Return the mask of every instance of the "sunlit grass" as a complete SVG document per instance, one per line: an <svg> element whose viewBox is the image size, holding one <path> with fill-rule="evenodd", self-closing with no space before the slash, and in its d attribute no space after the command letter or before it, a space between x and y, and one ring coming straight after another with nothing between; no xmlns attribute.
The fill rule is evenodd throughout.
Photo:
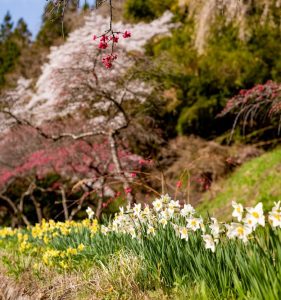
<svg viewBox="0 0 281 300"><path fill-rule="evenodd" d="M261 201L266 209L272 206L274 202L280 200L281 190L280 178L281 178L281 148L269 152L244 164L240 167L228 178L222 180L214 185L211 191L207 193L203 198L200 205L196 209L204 214L208 213L224 220L226 216L231 216L231 201L233 200L248 206L254 205Z"/></svg>

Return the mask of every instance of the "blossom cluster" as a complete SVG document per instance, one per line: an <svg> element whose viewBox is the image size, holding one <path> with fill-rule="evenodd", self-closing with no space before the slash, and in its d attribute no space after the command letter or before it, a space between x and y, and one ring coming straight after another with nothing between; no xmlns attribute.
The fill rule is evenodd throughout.
<svg viewBox="0 0 281 300"><path fill-rule="evenodd" d="M275 114L279 114L281 110L281 104L280 99L281 93L280 84L269 80L264 84L258 84L250 89L246 90L242 89L239 93L230 99L228 101L225 108L219 115L222 116L230 112L238 113L242 108L252 107L255 106L255 110L262 112L266 112L267 116L271 116Z"/></svg>
<svg viewBox="0 0 281 300"><path fill-rule="evenodd" d="M118 43L121 34L124 39L130 38L132 34L128 31L126 29L124 33L120 32L118 32L108 31L110 32L102 35L103 36L98 37L94 34L93 39L95 42L99 37L99 42L98 47L100 50L104 50L108 48L110 43L111 43L111 53L107 55L102 58L102 62L105 67L105 68L110 69L112 66L113 61L117 59L117 55L113 53L115 45L116 44Z"/></svg>
<svg viewBox="0 0 281 300"><path fill-rule="evenodd" d="M89 41L93 36L93 27L97 32L106 33L108 28L106 27L110 20L95 12L85 17L85 24L69 34L68 38L62 45L51 47L47 61L42 67L42 72L34 85L32 81L22 78L18 81L17 86L11 93L9 104L14 115L29 121L33 124L40 125L46 121L57 120L61 117L71 116L76 120L83 120L83 130L87 126L100 128L106 125L107 119L102 115L89 115L90 118L85 119L85 114L80 115L82 107L86 109L87 105L92 104L94 99L95 104L100 105L98 109L102 111L107 110L108 101L103 98L93 96L93 86L97 85L97 78L100 91L106 92L119 101L123 97L124 101L133 99L136 93L150 95L150 91L145 83L138 80L126 81L126 93L124 97L123 88L119 80L134 63L134 59L126 54L133 51L143 53L145 44L152 38L158 35L165 36L170 34L170 30L176 26L171 21L173 16L171 12L166 12L159 18L147 23L130 24L131 38L121 36L128 30L127 25L121 22L112 23L112 27L116 28L120 31L118 44L113 53L118 55L118 65L115 60L114 68L109 73L102 63L96 65L95 72L96 78L93 74L93 64L100 52L104 56L112 50L112 43L109 39L107 49L99 49L100 38L96 37L96 41ZM1 132L11 127L14 123L0 114L0 124ZM70 123L73 124L73 118ZM111 127L117 125L111 124Z"/></svg>
<svg viewBox="0 0 281 300"><path fill-rule="evenodd" d="M169 223L175 231L177 236L181 239L188 241L190 236L198 230L205 244L205 248L215 252L216 246L223 238L234 239L238 239L246 243L259 225L264 227L266 221L263 209L263 204L259 203L254 207L250 207L244 208L240 203L232 202L233 211L232 216L237 219L237 222L225 223L220 222L213 217L206 221L201 216L197 214L194 208L189 204L185 204L181 206L179 200L173 200L170 196L166 194L152 202L152 207L146 206L143 208L141 204L135 204L133 207L127 206L126 210L121 206L120 212L116 214L112 222L106 226L101 225L100 229L102 234L106 235L112 232L124 234L128 234L133 238L140 238L145 234L147 237L156 235L158 231L165 230ZM281 200L273 206L268 216L268 223L274 228L281 228L281 212L280 208Z"/></svg>

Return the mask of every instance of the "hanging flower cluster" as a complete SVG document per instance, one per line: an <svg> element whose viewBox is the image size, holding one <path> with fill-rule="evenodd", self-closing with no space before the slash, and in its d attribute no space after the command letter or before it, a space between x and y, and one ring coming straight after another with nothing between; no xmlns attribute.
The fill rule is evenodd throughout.
<svg viewBox="0 0 281 300"><path fill-rule="evenodd" d="M131 37L131 33L129 31L125 30L125 32L115 32L111 30L109 30L104 34L98 37L99 36L94 35L93 38L94 41L99 40L98 48L102 51L108 49L110 46L111 50L111 53L106 55L102 57L102 62L104 66L108 69L112 68L113 64L113 61L117 59L117 55L115 53L114 55L114 50L115 44L117 44L120 38L120 34L124 39L130 38Z"/></svg>
<svg viewBox="0 0 281 300"><path fill-rule="evenodd" d="M172 200L170 196L166 194L157 199L152 203L152 207L147 206L142 208L141 204L135 204L134 207L127 206L126 211L122 206L113 221L107 226L101 225L100 229L102 234L106 235L111 232L124 234L128 234L133 238L140 238L144 235L149 236L153 236L165 229L169 224L173 227L178 237L187 241L192 234L199 231L205 245L205 248L215 252L216 246L223 238L232 239L238 239L246 243L253 234L259 225L265 227L265 218L262 203L258 203L255 207L244 208L241 204L232 201L233 211L232 215L239 222L224 223L218 222L217 218L211 218L205 223L202 217L197 215L195 210L190 204L186 204L181 208L179 201ZM268 223L274 228L281 228L281 208L280 210L281 200L273 206L268 216Z"/></svg>
<svg viewBox="0 0 281 300"><path fill-rule="evenodd" d="M219 116L223 116L228 113L232 113L245 116L250 115L250 113L255 112L255 115L262 114L262 116L266 116L271 117L277 114L279 115L281 111L281 87L280 83L274 82L269 80L264 84L258 84L250 89L246 90L242 90L236 95L230 99L228 101L225 107Z"/></svg>

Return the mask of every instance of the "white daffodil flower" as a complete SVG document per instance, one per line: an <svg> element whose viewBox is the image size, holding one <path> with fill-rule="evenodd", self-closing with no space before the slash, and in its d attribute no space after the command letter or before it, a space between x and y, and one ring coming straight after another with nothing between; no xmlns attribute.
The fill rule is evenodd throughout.
<svg viewBox="0 0 281 300"><path fill-rule="evenodd" d="M161 211L161 210L163 207L163 203L161 199L156 199L152 204L155 211L157 212Z"/></svg>
<svg viewBox="0 0 281 300"><path fill-rule="evenodd" d="M281 212L277 210L269 212L268 220L272 227L280 227L281 229Z"/></svg>
<svg viewBox="0 0 281 300"><path fill-rule="evenodd" d="M256 229L257 223L250 214L247 214L245 218L241 220L243 221L243 223L248 225L249 226L254 230Z"/></svg>
<svg viewBox="0 0 281 300"><path fill-rule="evenodd" d="M170 217L174 217L173 216L175 212L175 208L179 208L180 207L178 199L177 201L171 200L168 204L168 206L167 211Z"/></svg>
<svg viewBox="0 0 281 300"><path fill-rule="evenodd" d="M236 237L244 242L247 242L248 240L248 234L249 236L252 232L252 227L246 224L236 223L231 223L231 225L227 225L226 227L228 231L227 232L227 237L231 239Z"/></svg>
<svg viewBox="0 0 281 300"><path fill-rule="evenodd" d="M147 234L155 235L155 228L153 226L149 225L148 224Z"/></svg>
<svg viewBox="0 0 281 300"><path fill-rule="evenodd" d="M191 215L193 215L195 213L195 209L189 204L185 204L183 208L181 209L180 214L184 217Z"/></svg>
<svg viewBox="0 0 281 300"><path fill-rule="evenodd" d="M140 217L141 209L141 203L137 204L135 204L133 210L134 216L139 217Z"/></svg>
<svg viewBox="0 0 281 300"><path fill-rule="evenodd" d="M159 221L160 225L161 223L164 228L165 228L168 222L166 218L161 218Z"/></svg>
<svg viewBox="0 0 281 300"><path fill-rule="evenodd" d="M167 211L169 214L169 218L172 218L174 216L175 210L174 208L168 208Z"/></svg>
<svg viewBox="0 0 281 300"><path fill-rule="evenodd" d="M234 201L232 201L232 206L234 209L232 215L234 217L236 217L239 222L242 220L243 214L244 209L242 205L237 203Z"/></svg>
<svg viewBox="0 0 281 300"><path fill-rule="evenodd" d="M220 237L219 236L220 231L221 232L220 226L216 218L211 218L212 224L210 225L209 226L211 230L212 235L216 238Z"/></svg>
<svg viewBox="0 0 281 300"><path fill-rule="evenodd" d="M189 239L188 234L188 229L185 227L180 227L179 230L180 238L182 239L186 239L184 240L188 241L188 237Z"/></svg>
<svg viewBox="0 0 281 300"><path fill-rule="evenodd" d="M118 231L118 223L113 221L112 224L111 230L117 233Z"/></svg>
<svg viewBox="0 0 281 300"><path fill-rule="evenodd" d="M172 200L168 203L168 207L179 208L180 207L179 200L174 201L176 200Z"/></svg>
<svg viewBox="0 0 281 300"><path fill-rule="evenodd" d="M205 243L205 247L206 249L210 249L213 252L215 252L215 243L213 237L209 234L204 234L206 235L202 235L202 237Z"/></svg>
<svg viewBox="0 0 281 300"><path fill-rule="evenodd" d="M95 212L91 209L93 208L89 207L86 209L86 212L88 216L89 219L93 219L95 214Z"/></svg>
<svg viewBox="0 0 281 300"><path fill-rule="evenodd" d="M171 211L168 210L170 209L166 209L162 211L161 210L159 217L160 218L164 218L168 220L170 219L171 215Z"/></svg>
<svg viewBox="0 0 281 300"><path fill-rule="evenodd" d="M107 235L108 231L109 233L109 228L103 225L101 225L101 232L103 235Z"/></svg>
<svg viewBox="0 0 281 300"><path fill-rule="evenodd" d="M162 203L168 204L172 199L171 198L167 193L166 195L162 195L160 199Z"/></svg>
<svg viewBox="0 0 281 300"><path fill-rule="evenodd" d="M252 218L253 223L254 225L258 224L262 226L265 226L265 218L263 212L263 205L262 203L258 203L254 208L246 208L247 212L246 218Z"/></svg>
<svg viewBox="0 0 281 300"><path fill-rule="evenodd" d="M132 226L131 225L128 229L128 233L133 237L131 238L136 238L136 232L134 227Z"/></svg>
<svg viewBox="0 0 281 300"><path fill-rule="evenodd" d="M201 224L200 222L200 228L204 234L206 231L206 227L204 223L203 224L203 219Z"/></svg>
<svg viewBox="0 0 281 300"><path fill-rule="evenodd" d="M188 219L187 222L187 228L191 229L191 230L195 231L201 228L201 225L203 222L202 218L196 218L192 217Z"/></svg>
<svg viewBox="0 0 281 300"><path fill-rule="evenodd" d="M149 208L149 206L146 206L143 211L143 215L146 215L147 216L151 214L151 212Z"/></svg>

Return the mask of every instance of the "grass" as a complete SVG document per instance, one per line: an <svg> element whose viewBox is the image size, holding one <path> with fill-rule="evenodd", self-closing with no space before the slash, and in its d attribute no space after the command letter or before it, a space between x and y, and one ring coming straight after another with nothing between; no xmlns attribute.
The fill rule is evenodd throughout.
<svg viewBox="0 0 281 300"><path fill-rule="evenodd" d="M231 216L231 200L250 206L260 202L264 204L265 210L272 206L275 201L281 200L281 148L269 152L244 164L235 171L231 176L216 183L212 188L203 198L200 205L199 203L197 210L203 214L209 213L209 214L225 220L225 216Z"/></svg>
<svg viewBox="0 0 281 300"><path fill-rule="evenodd" d="M127 236L112 233L102 237L98 232L92 241L95 245L89 249L79 258L80 264L73 263L66 271L56 266L43 264L40 255L33 255L27 252L23 253L16 251L16 246L11 243L2 254L2 262L8 271L21 282L25 281L25 290L35 290L39 288L44 295L58 300L64 292L65 299L90 299L94 294L96 299L166 299L194 299L198 297L202 299L246 299L249 295L249 299L280 299L281 293L281 240L280 231L274 232L268 227L260 230L255 238L246 245L242 242L234 241L225 241L218 246L215 253L206 250L198 233L191 237L189 241L182 240L177 237L173 228L168 225L165 230L161 230L152 238L145 237L138 241ZM53 245L49 243L48 248Z"/></svg>
<svg viewBox="0 0 281 300"><path fill-rule="evenodd" d="M268 224L253 229L246 243L238 239L230 239L222 224L214 252L206 248L205 242L202 238L202 233L215 235L208 219L204 220L204 226L189 230L188 239L182 238L179 234L182 226L194 219L193 213L186 217L182 216L178 209L164 226L159 221L162 215L152 210L139 212L131 210L121 214L116 219L118 227L114 227L114 222L108 224L108 231L105 235L96 220L92 221L57 223L51 222L24 229L13 230L4 228L0 233L1 260L7 274L14 278L21 284L25 283L25 291L35 298L39 298L34 291L39 290L41 294L50 299L64 299L255 299L266 299L273 300L281 298L281 228L273 228ZM148 229L153 224L156 233L150 234ZM163 210L171 207L168 201ZM134 223L134 232L130 231Z"/></svg>

